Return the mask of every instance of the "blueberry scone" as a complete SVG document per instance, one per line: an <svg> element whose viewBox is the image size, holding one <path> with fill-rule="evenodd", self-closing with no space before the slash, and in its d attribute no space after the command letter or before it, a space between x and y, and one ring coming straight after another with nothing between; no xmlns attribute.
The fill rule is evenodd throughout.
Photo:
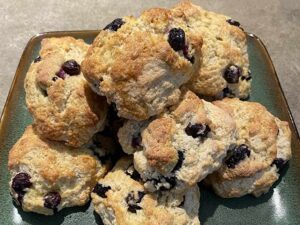
<svg viewBox="0 0 300 225"><path fill-rule="evenodd" d="M246 35L240 25L240 23L226 16L205 10L200 7L193 4L189 1L183 1L173 8L172 12L175 18L187 25L192 32L200 33L203 39L202 56L200 59L200 68L198 72L190 81L187 86L193 91L198 94L206 96L219 97L225 96L245 99L249 97L251 82L251 76L249 68L249 64L247 50L247 44Z"/></svg>
<svg viewBox="0 0 300 225"><path fill-rule="evenodd" d="M208 176L206 182L211 185L216 193L220 196L225 198L238 197L248 194L252 194L257 197L267 192L274 183L279 177L279 171L287 162L291 157L291 132L288 123L280 120L269 113L266 108L258 103L250 102L244 102L237 99L229 99L227 98L221 101L216 101L214 104L222 108L231 114L236 122L237 129L236 134L236 142L228 149L228 153L221 168L216 172Z"/></svg>
<svg viewBox="0 0 300 225"><path fill-rule="evenodd" d="M78 147L88 142L92 135L103 128L107 112L107 104L105 98L97 95L92 91L81 73L81 68L80 64L89 46L82 40L77 40L71 37L62 37L60 38L47 38L42 40L41 45L40 55L32 64L26 76L25 82L26 100L27 105L34 118L34 126L40 135L51 140L62 141L69 146Z"/></svg>
<svg viewBox="0 0 300 225"><path fill-rule="evenodd" d="M98 161L91 150L84 148L76 149L76 151L72 150L68 147L58 142L52 142L41 139L30 125L23 135L12 148L9 154L8 166L11 174L10 187L11 194L16 203L21 206L24 211L34 212L46 215L51 215L65 207L78 206L84 205L89 201L91 192L97 180L104 176L108 170L109 164L103 164Z"/></svg>
<svg viewBox="0 0 300 225"><path fill-rule="evenodd" d="M193 93L188 91L184 96L182 101L176 106L172 112L152 121L142 133L141 138L142 151L138 151L134 153L134 162L135 168L139 173L145 184L146 189L152 192L168 190L173 189L176 193L180 192L202 180L209 174L218 169L222 164L222 160L226 155L226 151L233 141L235 130L235 124L229 114L223 110L210 103L200 99Z"/></svg>
<svg viewBox="0 0 300 225"><path fill-rule="evenodd" d="M151 13L146 14L142 17L138 18L128 17L121 19L117 19L103 29L95 39L86 56L82 64L83 74L90 84L94 91L101 95L105 95L109 103L115 103L119 116L127 119L138 120L145 120L164 111L167 107L176 104L179 100L181 92L179 88L191 78L194 72L198 70L202 41L201 36L196 33L192 33L185 27L179 27L171 18L170 10L164 10L163 12L154 10L155 16ZM158 17L160 19L151 19Z"/></svg>
<svg viewBox="0 0 300 225"><path fill-rule="evenodd" d="M95 211L99 214L102 220L105 225L146 225L151 224L156 225L160 224L169 225L200 225L198 215L200 196L199 190L197 186L190 188L183 196L169 196L167 197L162 194L151 194L147 193L136 172L133 168L133 163L131 158L122 158L116 165L112 171L107 174L104 178L99 180L94 189L91 195Z"/></svg>

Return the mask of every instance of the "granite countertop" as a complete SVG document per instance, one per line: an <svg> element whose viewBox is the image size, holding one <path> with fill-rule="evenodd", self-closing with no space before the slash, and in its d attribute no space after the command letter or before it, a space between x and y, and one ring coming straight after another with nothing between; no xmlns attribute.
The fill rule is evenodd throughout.
<svg viewBox="0 0 300 225"><path fill-rule="evenodd" d="M13 1L0 0L0 50L1 54L0 69L0 112L2 111L12 80L24 47L30 38L37 33L48 31L71 30L97 29L101 28L115 18L131 14L138 15L143 9L156 6L166 7L174 5L179 0L126 0L122 1L116 0L84 0L80 1L68 0L64 1L56 0L23 1L11 0ZM246 30L255 34L263 40L267 47L275 66L283 89L295 120L297 126L300 127L300 95L296 94L300 86L300 0L254 0L250 1L242 0L194 0L193 2L207 9L229 15L240 22Z"/></svg>

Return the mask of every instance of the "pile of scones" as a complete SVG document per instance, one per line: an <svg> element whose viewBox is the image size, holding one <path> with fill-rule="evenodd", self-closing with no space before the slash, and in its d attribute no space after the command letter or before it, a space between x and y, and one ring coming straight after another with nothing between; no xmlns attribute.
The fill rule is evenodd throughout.
<svg viewBox="0 0 300 225"><path fill-rule="evenodd" d="M146 10L137 18L131 16L115 19L102 30L90 46L82 40L71 37L46 38L42 40L39 55L30 66L25 79L26 103L34 121L9 152L8 166L11 174L10 191L13 199L25 211L51 215L64 208L85 205L91 198L94 209L105 225L161 224L196 225L201 224L198 217L200 194L197 183L201 182L223 198L235 198L250 194L258 197L268 191L280 176L279 172L291 157L291 133L288 123L274 116L261 104L248 101L252 79L248 59L246 34L238 22L226 16L207 11L184 0L171 9L157 8Z"/></svg>

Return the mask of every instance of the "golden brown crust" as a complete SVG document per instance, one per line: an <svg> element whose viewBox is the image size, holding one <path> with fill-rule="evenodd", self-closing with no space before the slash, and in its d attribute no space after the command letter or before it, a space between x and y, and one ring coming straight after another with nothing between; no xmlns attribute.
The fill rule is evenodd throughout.
<svg viewBox="0 0 300 225"><path fill-rule="evenodd" d="M87 143L94 133L102 129L105 121L107 110L107 106L106 99L97 95L92 91L81 73L75 76L66 75L64 80L55 75L60 69L63 63L68 60L73 59L80 63L86 53L88 46L81 40L77 40L71 37L63 37L61 38L51 38L43 39L40 53L42 61L32 64L26 76L25 82L26 100L27 105L34 118L34 125L39 133L44 137L52 140L63 141L68 145L77 147Z"/></svg>
<svg viewBox="0 0 300 225"><path fill-rule="evenodd" d="M230 113L235 120L237 125L237 132L236 136L237 140L236 145L245 144L251 149L251 155L258 154L257 158L254 160L247 160L238 164L235 169L229 169L223 166L222 177L225 179L230 180L235 179L238 177L247 177L253 175L259 171L269 167L276 157L277 152L276 143L278 129L273 116L269 113L265 107L258 103L250 102L245 102L235 99L226 98L221 101L214 102L214 104Z"/></svg>
<svg viewBox="0 0 300 225"><path fill-rule="evenodd" d="M269 113L265 107L258 103L252 102L244 102L237 99L231 99L227 98L220 101L213 102L214 104L230 113L236 123L237 129L236 134L235 146L246 145L249 151L249 155L239 161L233 166L227 166L225 161L220 169L216 172L208 176L207 183L211 184L216 193L222 197L228 198L235 197L240 197L247 194L252 194L257 197L264 193L268 192L270 188L279 177L277 165L275 160L282 160L285 164L291 157L291 147L290 130L286 122L281 121Z"/></svg>
<svg viewBox="0 0 300 225"><path fill-rule="evenodd" d="M61 201L57 208L59 210L65 207L77 206L84 205L89 199L90 193L97 180L105 175L109 168L109 164L101 164L94 155L92 151L86 148L82 148L74 150L70 147L64 145L58 142L51 142L41 138L33 128L32 126L28 126L23 135L17 142L9 152L8 165L12 178L10 184L10 190L13 197L19 201L19 194L18 190L14 190L12 182L15 176L20 173L25 173L29 175L32 185L24 190L23 196L21 202L22 210L48 215L52 215L55 211L44 206L44 196L50 192L58 192L61 198Z"/></svg>
<svg viewBox="0 0 300 225"><path fill-rule="evenodd" d="M165 189L179 193L186 189L186 187L191 187L203 179L209 174L219 169L226 154L228 148L234 140L235 128L235 124L230 115L223 110L210 103L198 98L194 93L188 91L183 97L181 102L169 112L154 120L142 131L142 138L141 145L144 151L136 151L134 154L134 161L136 170L140 173L142 178L145 182L145 186L150 192L154 192L158 190ZM172 183L172 179L176 179L176 184ZM198 132L199 136L194 134Z"/></svg>
<svg viewBox="0 0 300 225"><path fill-rule="evenodd" d="M149 163L149 165L159 170L163 174L169 172L173 169L177 162L178 158L177 150L172 146L172 137L175 132L176 124L174 120L170 118L162 118L155 120L149 125L145 131L144 131L142 136L144 141L143 143L145 147L145 155Z"/></svg>
<svg viewBox="0 0 300 225"><path fill-rule="evenodd" d="M151 116L159 114L168 106L178 103L180 92L179 87L189 80L198 64L192 65L192 63L177 52L172 49L167 40L168 30L177 24L172 24L171 20L163 19L161 22L160 17L167 18L171 15L169 10L163 9L153 9L146 11L139 19L129 18L125 18L125 24L115 32L107 30L101 31L89 50L85 59L82 64L84 75L91 85L98 93L106 96L109 102L115 102L120 116L130 119L139 120L145 120ZM200 51L202 43L202 39L199 35L190 33L187 30L186 35L188 43L191 47L196 58L200 58Z"/></svg>

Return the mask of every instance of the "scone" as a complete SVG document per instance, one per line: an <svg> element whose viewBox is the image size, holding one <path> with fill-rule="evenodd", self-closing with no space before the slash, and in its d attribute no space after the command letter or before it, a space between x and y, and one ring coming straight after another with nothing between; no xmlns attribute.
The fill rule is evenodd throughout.
<svg viewBox="0 0 300 225"><path fill-rule="evenodd" d="M100 216L105 225L157 225L161 224L168 225L200 225L198 214L200 198L199 190L197 186L190 188L183 196L166 196L163 194L148 194L137 176L132 175L133 162L131 158L122 158L116 165L112 171L107 174L104 178L99 180L92 193L92 201L95 210Z"/></svg>
<svg viewBox="0 0 300 225"><path fill-rule="evenodd" d="M145 184L146 189L152 192L159 191L172 190L177 193L184 191L185 189L194 185L203 179L209 174L218 169L222 165L222 161L226 154L227 149L234 140L235 128L235 124L229 114L223 110L210 103L200 99L193 93L189 91L184 95L183 99L179 104L172 112L152 121L142 133L142 139L141 143L143 151L134 152L134 164L135 168L139 173Z"/></svg>
<svg viewBox="0 0 300 225"><path fill-rule="evenodd" d="M82 74L80 64L89 46L82 40L77 40L72 37L62 37L60 38L47 38L42 40L41 45L40 55L30 67L25 80L26 101L28 108L32 114L34 119L34 126L41 136L51 140L62 141L68 146L78 147L88 142L92 135L103 128L107 112L107 104L105 98L96 95L90 88Z"/></svg>
<svg viewBox="0 0 300 225"><path fill-rule="evenodd" d="M86 148L82 148L74 150L58 142L51 142L40 138L32 126L28 126L23 135L13 147L9 153L8 166L11 174L10 187L11 194L17 204L21 206L24 211L34 212L46 215L51 215L65 207L78 206L84 205L89 201L91 192L97 180L105 175L108 170L108 164L101 164L94 155L92 151Z"/></svg>
<svg viewBox="0 0 300 225"><path fill-rule="evenodd" d="M194 73L198 70L202 41L201 36L196 33L192 33L188 31L187 27L179 27L171 18L170 10L161 10L148 13L139 18L128 17L114 21L99 33L89 50L82 64L82 68L85 78L87 79L94 91L101 95L105 95L109 103L115 103L119 116L127 119L138 120L145 120L164 111L168 107L175 104L179 101L181 92L179 88L191 78Z"/></svg>
<svg viewBox="0 0 300 225"><path fill-rule="evenodd" d="M139 121L129 120L125 122L123 126L118 130L118 139L123 151L127 154L132 154L137 151L142 150L142 139L141 134L143 131L149 124L152 120L153 119L147 119L149 120Z"/></svg>
<svg viewBox="0 0 300 225"><path fill-rule="evenodd" d="M200 69L196 75L190 80L187 86L196 93L205 96L210 96L219 98L224 96L233 97L244 99L248 98L250 93L251 79L251 75L249 69L249 63L247 51L247 44L246 35L238 22L226 16L205 10L200 7L193 4L189 1L183 1L172 9L173 17L185 24L193 32L200 33L203 39L202 56L200 59Z"/></svg>
<svg viewBox="0 0 300 225"><path fill-rule="evenodd" d="M273 116L267 111L265 107L258 103L250 102L244 102L237 99L226 99L214 102L214 104L222 108L231 114L236 122L237 129L236 134L236 142L229 148L227 156L224 160L222 167L216 172L208 176L206 182L211 185L216 193L223 198L239 197L247 194L251 194L257 197L269 191L270 188L279 177L279 171L291 157L291 132L287 122L284 122Z"/></svg>

